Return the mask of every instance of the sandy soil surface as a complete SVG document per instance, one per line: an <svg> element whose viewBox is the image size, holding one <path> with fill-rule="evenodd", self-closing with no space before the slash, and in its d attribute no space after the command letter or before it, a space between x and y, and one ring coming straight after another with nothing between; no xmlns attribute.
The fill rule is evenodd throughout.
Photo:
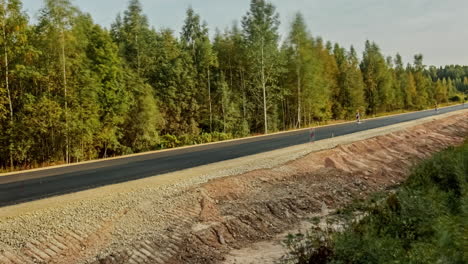
<svg viewBox="0 0 468 264"><path fill-rule="evenodd" d="M468 110L458 112L304 145L289 148L122 184L105 187L0 209L0 263L217 263L233 260L225 263L244 263L246 255L255 255L255 249L245 246L261 241L270 241L285 231L293 228L311 214L321 212L324 204L331 209L339 207L358 197L396 185L403 180L414 163L448 146L460 144L468 134ZM236 253L241 258L235 259L236 251L244 248L252 253ZM260 258L272 258L268 254L258 253Z"/></svg>

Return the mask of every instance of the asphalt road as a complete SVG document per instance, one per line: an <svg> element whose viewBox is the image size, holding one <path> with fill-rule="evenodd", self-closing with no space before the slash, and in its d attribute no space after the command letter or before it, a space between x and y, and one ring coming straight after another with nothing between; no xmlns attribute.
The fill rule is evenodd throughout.
<svg viewBox="0 0 468 264"><path fill-rule="evenodd" d="M4 206L88 189L111 184L124 182L181 170L269 151L306 143L310 141L310 129L291 132L220 143L173 150L169 151L102 161L97 162L28 172L28 171L6 176L0 176L0 206ZM440 109L438 113L433 110L424 111L376 119L366 120L362 124L352 123L342 124L317 128L315 132L315 141L391 125L463 109L462 105Z"/></svg>

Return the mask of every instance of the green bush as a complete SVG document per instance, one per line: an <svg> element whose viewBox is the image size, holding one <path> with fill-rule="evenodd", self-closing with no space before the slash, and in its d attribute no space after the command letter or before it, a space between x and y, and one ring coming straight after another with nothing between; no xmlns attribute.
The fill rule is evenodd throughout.
<svg viewBox="0 0 468 264"><path fill-rule="evenodd" d="M290 263L309 263L324 264L331 260L333 253L331 249L332 241L329 232L325 232L320 230L314 230L314 232L309 232L305 235L300 233L296 234L289 234L285 241L282 242L287 248L290 253L282 258L282 262L289 264ZM313 259L313 262L309 261Z"/></svg>
<svg viewBox="0 0 468 264"><path fill-rule="evenodd" d="M454 96L453 96L449 98L449 101L452 102L461 102L463 97L458 95Z"/></svg>
<svg viewBox="0 0 468 264"><path fill-rule="evenodd" d="M178 141L179 139L179 146L186 146L193 145L195 144L193 135L185 134L180 136L179 135Z"/></svg>
<svg viewBox="0 0 468 264"><path fill-rule="evenodd" d="M212 135L212 142L224 141L225 140L233 139L233 138L232 134L225 133L221 132L213 132Z"/></svg>
<svg viewBox="0 0 468 264"><path fill-rule="evenodd" d="M193 135L185 134L178 137L174 135L167 134L161 137L161 141L159 147L161 149L172 148L184 146L188 146L192 145L209 143L227 140L234 138L232 134L228 133L216 132L211 133L203 133L199 135Z"/></svg>
<svg viewBox="0 0 468 264"><path fill-rule="evenodd" d="M204 133L199 136L200 142L200 144L208 143L212 142L212 134L208 133Z"/></svg>
<svg viewBox="0 0 468 264"><path fill-rule="evenodd" d="M327 262L315 262L312 257L299 259L292 263L332 263L336 264L361 263L419 263L423 264L436 263L448 263L457 264L468 263L466 243L468 207L467 189L468 185L468 143L458 148L450 148L438 154L416 167L407 181L395 194L391 194L382 202L363 203L365 206L352 206L367 214L361 221L352 223L348 229L343 233L334 234L332 243L328 243L331 257ZM302 252L312 252L312 249L303 249ZM310 241L307 245L315 244Z"/></svg>
<svg viewBox="0 0 468 264"><path fill-rule="evenodd" d="M178 138L174 135L167 134L161 137L161 147L162 149L169 148L174 148L179 146L180 144L180 140L179 142Z"/></svg>

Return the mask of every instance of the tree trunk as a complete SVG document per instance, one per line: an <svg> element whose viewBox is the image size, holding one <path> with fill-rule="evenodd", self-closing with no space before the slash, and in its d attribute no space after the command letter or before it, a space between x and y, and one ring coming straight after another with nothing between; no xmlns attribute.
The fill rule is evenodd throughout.
<svg viewBox="0 0 468 264"><path fill-rule="evenodd" d="M224 91L223 91L221 103L223 119L223 131L225 134L226 130L226 119L225 102L226 104L225 100L225 96Z"/></svg>
<svg viewBox="0 0 468 264"><path fill-rule="evenodd" d="M104 144L104 151L103 158L106 159L107 157L107 153L108 145L106 141Z"/></svg>
<svg viewBox="0 0 468 264"><path fill-rule="evenodd" d="M268 134L268 128L267 113L267 109L266 90L265 72L264 59L264 40L262 37L261 52L261 77L262 81L263 97L264 118L264 126L265 134Z"/></svg>
<svg viewBox="0 0 468 264"><path fill-rule="evenodd" d="M286 101L283 97L282 104L282 109L283 117L282 115L283 126L283 130L287 130L286 125L286 112L285 101Z"/></svg>
<svg viewBox="0 0 468 264"><path fill-rule="evenodd" d="M301 128L301 83L300 68L299 55L298 53L297 72L297 87L298 99L297 97L298 102L298 106L297 127L300 128Z"/></svg>
<svg viewBox="0 0 468 264"><path fill-rule="evenodd" d="M233 73L232 68L231 57L229 53L229 63L228 61L229 65L230 79L230 86L232 89L233 85Z"/></svg>
<svg viewBox="0 0 468 264"><path fill-rule="evenodd" d="M242 89L242 105L243 117L243 121L247 120L246 119L246 88L244 75L244 71L242 70L240 70L241 81Z"/></svg>
<svg viewBox="0 0 468 264"><path fill-rule="evenodd" d="M207 75L208 93L209 108L210 124L210 134L213 130L212 129L213 118L212 111L212 106L211 91L210 74L210 70L208 66L207 71Z"/></svg>
<svg viewBox="0 0 468 264"><path fill-rule="evenodd" d="M69 147L68 126L68 92L67 87L66 66L65 45L65 40L64 29L62 28L61 36L62 40L61 46L62 50L62 63L63 79L64 91L65 111L65 141L66 146L65 155L65 160L67 164L70 162L69 157Z"/></svg>
<svg viewBox="0 0 468 264"><path fill-rule="evenodd" d="M138 35L135 35L135 39L137 52L137 74L140 78L140 49L138 41Z"/></svg>

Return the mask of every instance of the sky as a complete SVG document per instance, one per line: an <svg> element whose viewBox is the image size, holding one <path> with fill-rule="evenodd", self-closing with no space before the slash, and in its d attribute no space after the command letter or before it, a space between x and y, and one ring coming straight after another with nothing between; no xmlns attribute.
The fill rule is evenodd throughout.
<svg viewBox="0 0 468 264"><path fill-rule="evenodd" d="M315 36L320 36L324 39L336 42L345 47L354 45L361 53L366 39L377 42L385 56L394 56L398 51L406 62L412 62L414 54L423 53L425 65L434 65L439 66L451 64L468 64L468 0L269 0L276 6L282 22L280 32L283 37L287 36L289 27L296 12L302 12L306 20L310 32ZM185 11L191 5L208 24L212 33L217 28L224 29L231 26L234 21L240 21L242 16L248 11L250 0L140 0L152 26L157 29L170 28L179 33L185 18ZM108 28L118 14L127 8L128 0L70 0L83 11L91 14L95 22ZM23 7L34 23L38 11L43 5L43 0L23 0Z"/></svg>

